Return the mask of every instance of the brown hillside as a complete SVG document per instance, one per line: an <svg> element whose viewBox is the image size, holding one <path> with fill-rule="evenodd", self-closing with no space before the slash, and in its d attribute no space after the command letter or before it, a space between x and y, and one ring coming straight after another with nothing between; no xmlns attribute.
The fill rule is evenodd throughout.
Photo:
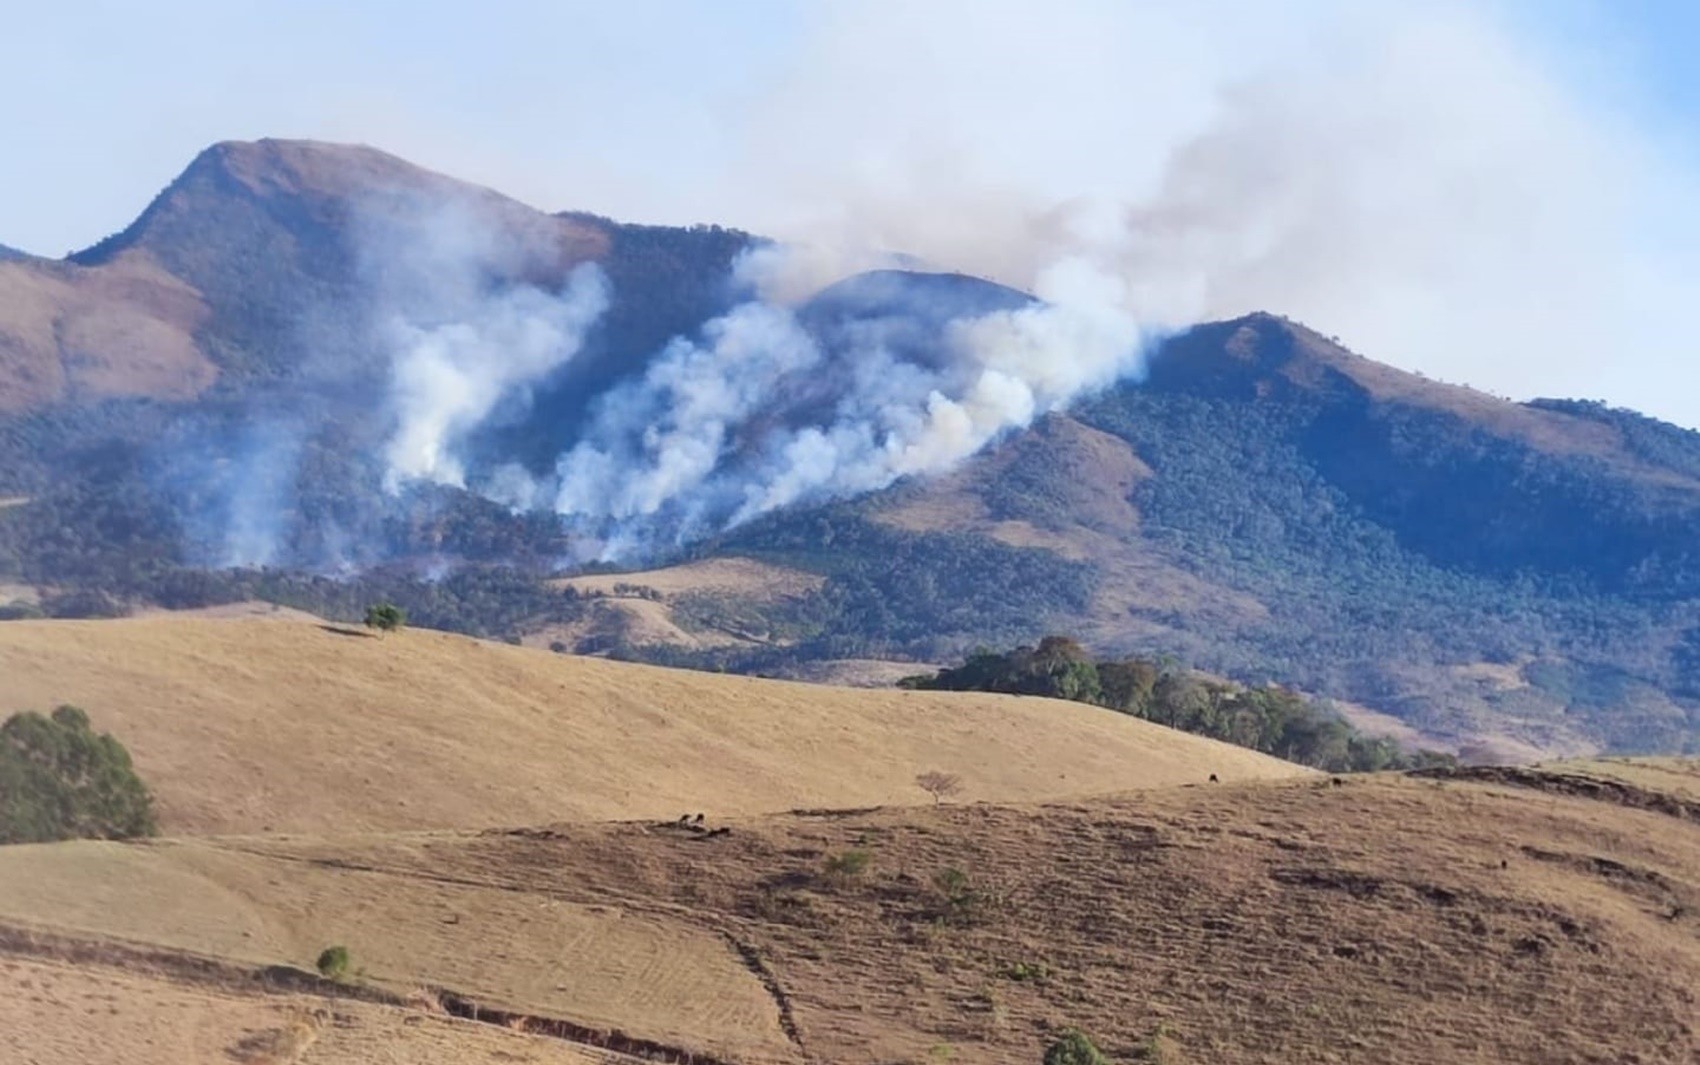
<svg viewBox="0 0 1700 1065"><path fill-rule="evenodd" d="M115 257L97 268L33 259L0 263L0 413L20 411L55 402L134 396L182 399L194 397L213 383L217 370L197 346L193 334L207 315L200 293L162 269L150 256L139 250Z"/></svg>
<svg viewBox="0 0 1700 1065"><path fill-rule="evenodd" d="M1308 772L1285 762L1080 704L1008 696L845 689L672 670L557 655L428 631L408 631L384 638L307 622L163 617L91 622L14 622L0 625L0 712L75 702L126 743L157 792L168 832L329 832L480 826L570 819L744 814L804 807L926 802L913 778L932 768L961 775L965 800L1025 801L1198 781L1289 777Z"/></svg>
<svg viewBox="0 0 1700 1065"><path fill-rule="evenodd" d="M0 999L29 994L69 1009L100 1005L88 979L122 1012L138 993L119 986L146 956L152 995L247 991L241 1008L277 1011L283 1001L238 978L270 964L307 965L320 944L343 941L366 970L360 996L388 1000L328 1027L377 1038L409 1028L387 1012L422 985L444 990L415 1003L477 1003L489 1020L557 1035L562 1046L617 1027L627 1038L720 1062L829 1062L863 1065L950 1060L1030 1065L1060 1027L1081 1027L1117 1062L1692 1062L1700 1048L1700 824L1684 815L1544 786L1536 773L1521 782L1385 778L1186 787L1042 806L949 805L711 822L715 836L666 823L584 824L485 833L9 847L0 856ZM229 1004L206 1036L229 1036L233 1023L272 1031L279 1018L233 1018ZM828 873L828 859L858 849L870 855L862 873ZM31 1053L51 1035L39 1019L11 1039ZM452 1035L416 1008L418 1034ZM939 875L961 870L953 904Z"/></svg>
<svg viewBox="0 0 1700 1065"><path fill-rule="evenodd" d="M504 241L529 252L544 251L574 262L606 253L606 238L599 227L538 211L493 190L435 173L369 146L298 140L264 139L252 142L223 142L206 149L125 231L74 257L77 262L98 263L129 247L149 248L166 260L214 269L222 264L203 261L207 254L233 254L221 245L231 234L205 231L197 216L212 216L245 232L267 234L279 229L292 256L325 236L342 237L358 215L401 215L416 224L426 206L433 212L472 211ZM336 250L321 246L314 256L297 261L306 274L285 279L297 284L310 283L313 274L331 267Z"/></svg>
<svg viewBox="0 0 1700 1065"><path fill-rule="evenodd" d="M546 1065L623 1065L632 1061L563 1042L436 1014L355 1000L294 993L256 994L241 983L223 986L213 981L181 982L154 969L95 963L69 964L57 959L26 955L0 959L0 1054L7 1061L100 1065L117 1060L129 1065L343 1065L353 1062L381 1062L385 1065L509 1065L517 1061Z"/></svg>

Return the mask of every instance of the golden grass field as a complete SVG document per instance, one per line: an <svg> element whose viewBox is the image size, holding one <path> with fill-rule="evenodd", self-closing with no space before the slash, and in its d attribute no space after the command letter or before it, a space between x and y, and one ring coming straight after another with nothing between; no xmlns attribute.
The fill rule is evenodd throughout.
<svg viewBox="0 0 1700 1065"><path fill-rule="evenodd" d="M654 570L613 574L580 575L548 582L554 587L594 597L586 617L576 622L547 626L525 634L525 645L544 648L559 644L572 648L594 649L620 643L632 646L668 645L695 650L770 642L768 633L745 631L735 626L714 627L680 617L675 608L697 596L710 596L723 604L731 602L768 606L816 592L826 581L821 575L737 557L702 560Z"/></svg>
<svg viewBox="0 0 1700 1065"><path fill-rule="evenodd" d="M88 710L96 727L118 734L155 788L169 833L347 832L525 824L562 820L745 814L811 807L927 802L913 778L932 769L961 775L963 800L1019 801L1201 781L1280 777L1305 772L1278 760L1079 704L1010 696L844 689L690 672L553 654L430 631L405 631L385 637L309 622L159 616L119 621L6 623L0 626L0 713L74 702Z"/></svg>
<svg viewBox="0 0 1700 1065"><path fill-rule="evenodd" d="M655 570L610 574L574 576L551 582L557 588L572 588L582 593L618 595L622 586L648 589L665 597L702 593L712 593L769 601L789 596L800 596L819 589L826 581L821 575L737 557L702 560Z"/></svg>
<svg viewBox="0 0 1700 1065"><path fill-rule="evenodd" d="M76 700L129 744L164 802L169 839L0 847L0 1060L48 1063L488 1062L925 1065L943 1061L1031 1065L1062 1026L1087 1030L1115 1063L1696 1062L1700 1047L1700 766L1675 759L1606 759L1519 769L1328 778L1081 707L1030 700L838 689L649 669L414 632L383 639L339 635L296 621L155 619L0 625L0 694L21 706ZM963 795L934 805L908 779L933 763L964 775ZM347 945L357 975L333 985L304 972L328 944ZM698 802L645 794L663 769L688 782ZM694 804L709 814L700 828L674 819Z"/></svg>

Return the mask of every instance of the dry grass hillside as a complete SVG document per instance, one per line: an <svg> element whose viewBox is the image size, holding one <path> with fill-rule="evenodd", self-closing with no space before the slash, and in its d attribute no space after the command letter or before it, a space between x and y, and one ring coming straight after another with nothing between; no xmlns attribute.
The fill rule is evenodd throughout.
<svg viewBox="0 0 1700 1065"><path fill-rule="evenodd" d="M0 263L0 414L32 409L57 401L85 401L117 396L148 396L177 399L193 397L212 384L218 372L192 337L208 313L199 293L164 270L143 251L135 250L95 267L32 259Z"/></svg>
<svg viewBox="0 0 1700 1065"><path fill-rule="evenodd" d="M72 963L30 955L0 958L0 1061L60 1065L107 1065L347 1065L354 1062L390 1065L502 1065L615 1065L632 1060L581 1046L445 1016L350 999L283 993L258 995L216 981L174 978L152 965L114 965L118 957L106 951L106 963Z"/></svg>
<svg viewBox="0 0 1700 1065"><path fill-rule="evenodd" d="M0 1036L24 1060L107 1061L111 1047L143 1044L124 1060L176 1062L369 1060L576 1061L606 1045L654 1061L883 1064L958 1061L1030 1065L1062 1026L1088 1030L1115 1062L1693 1062L1700 1050L1700 806L1636 803L1655 792L1579 792L1569 770L1431 779L1384 777L1183 787L1041 805L957 805L785 814L691 826L640 821L455 833L224 838L126 845L85 843L0 849ZM331 991L297 970L332 941L349 946L361 977ZM842 858L866 853L860 872Z"/></svg>
<svg viewBox="0 0 1700 1065"><path fill-rule="evenodd" d="M1080 704L1008 696L846 689L672 670L554 654L429 631L406 631L386 637L304 621L157 616L114 621L11 622L0 626L0 713L74 702L125 742L159 797L164 827L170 834L370 831L525 824L568 819L739 815L807 807L929 802L913 781L918 773L935 769L961 776L963 800L1026 801L1200 781L1281 778L1308 772L1278 760Z"/></svg>
<svg viewBox="0 0 1700 1065"><path fill-rule="evenodd" d="M593 598L586 617L574 623L547 626L525 634L526 646L545 647L564 646L583 653L598 653L612 646L639 647L665 645L692 650L774 643L767 626L760 622L737 624L736 617L759 617L763 609L805 597L825 585L824 576L740 557L721 557L652 570L610 574L583 575L551 581L551 586ZM711 617L696 616L690 607L712 601Z"/></svg>

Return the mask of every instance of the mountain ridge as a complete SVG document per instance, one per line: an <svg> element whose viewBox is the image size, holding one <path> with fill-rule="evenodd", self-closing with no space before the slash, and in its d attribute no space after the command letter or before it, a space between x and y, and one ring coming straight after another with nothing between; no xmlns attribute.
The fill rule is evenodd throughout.
<svg viewBox="0 0 1700 1065"><path fill-rule="evenodd" d="M1107 653L1165 654L1248 682L1281 681L1396 717L1457 747L1477 741L1558 751L1681 747L1700 738L1700 554L1689 532L1700 520L1700 434L1580 401L1515 402L1386 367L1272 313L1194 326L1153 350L1143 379L1123 381L1003 436L955 470L849 500L799 506L644 561L656 565L712 556L752 557L810 573L808 594L752 602L726 590L690 592L648 607L657 633L715 627L760 638L671 646L584 621L590 607L545 584L574 546L547 514L522 514L451 486L389 496L381 485L390 363L372 342L370 287L380 281L427 305L405 282L430 275L432 226L460 210L490 210L498 245L473 283L553 290L576 265L597 262L615 295L575 358L504 402L465 444L477 472L510 464L542 476L581 438L601 396L643 377L674 338L692 339L744 297L735 267L763 239L731 228L630 226L575 211L552 215L365 147L266 140L209 147L128 228L65 261L0 261L0 496L29 500L0 517L0 578L57 611L200 604L264 597L346 618L365 594L402 598L427 624L535 641L546 631L595 631L587 650L757 672L853 658L944 662L980 643L1010 644L1068 631ZM795 309L796 322L830 357L818 380L846 371L841 354L872 337L904 365L927 367L956 317L1029 307L1031 296L966 275L887 270L845 278ZM277 523L270 552L232 554L225 539L259 503ZM754 421L758 429L830 408L826 390ZM294 450L287 471L252 461L276 436ZM340 589L315 574L363 574Z"/></svg>

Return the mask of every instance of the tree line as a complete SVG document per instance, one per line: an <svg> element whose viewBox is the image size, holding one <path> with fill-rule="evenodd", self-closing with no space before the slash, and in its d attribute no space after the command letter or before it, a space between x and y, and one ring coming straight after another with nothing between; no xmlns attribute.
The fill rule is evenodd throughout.
<svg viewBox="0 0 1700 1065"><path fill-rule="evenodd" d="M1078 642L1064 636L1047 636L1035 647L1025 645L1003 653L980 649L961 666L903 679L899 685L908 689L997 692L1058 698L1101 706L1173 728L1256 750L1293 762L1336 773L1410 768L1452 761L1450 756L1430 751L1408 751L1391 738L1371 736L1357 730L1328 705L1310 700L1295 690L1276 684L1248 686L1200 674L1169 662L1133 658L1096 662Z"/></svg>

